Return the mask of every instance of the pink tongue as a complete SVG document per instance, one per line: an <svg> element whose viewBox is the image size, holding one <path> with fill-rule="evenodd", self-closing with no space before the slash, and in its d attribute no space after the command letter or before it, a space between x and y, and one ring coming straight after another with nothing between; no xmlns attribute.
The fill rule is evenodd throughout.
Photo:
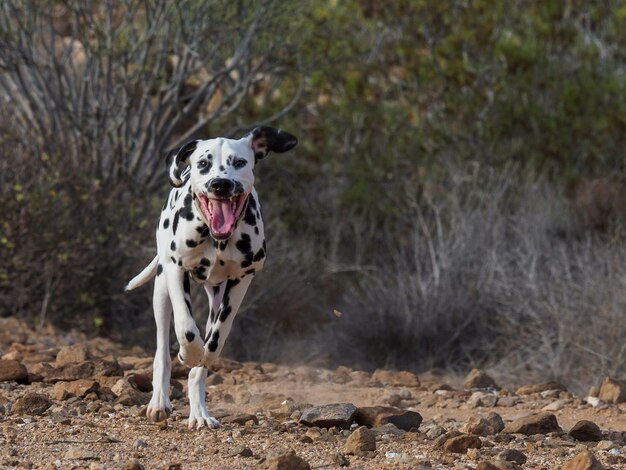
<svg viewBox="0 0 626 470"><path fill-rule="evenodd" d="M226 234L231 231L236 217L231 209L231 202L227 200L212 200L213 211L213 215L211 219L211 227L214 233L219 234Z"/></svg>

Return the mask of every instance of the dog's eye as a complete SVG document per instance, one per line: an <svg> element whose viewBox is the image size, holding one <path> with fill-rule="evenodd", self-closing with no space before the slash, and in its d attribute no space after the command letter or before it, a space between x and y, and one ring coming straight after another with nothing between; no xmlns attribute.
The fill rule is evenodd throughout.
<svg viewBox="0 0 626 470"><path fill-rule="evenodd" d="M248 162L244 159L238 159L233 162L233 167L237 169L243 168L247 163Z"/></svg>
<svg viewBox="0 0 626 470"><path fill-rule="evenodd" d="M199 169L206 168L208 164L208 161L206 160L200 160L197 165Z"/></svg>

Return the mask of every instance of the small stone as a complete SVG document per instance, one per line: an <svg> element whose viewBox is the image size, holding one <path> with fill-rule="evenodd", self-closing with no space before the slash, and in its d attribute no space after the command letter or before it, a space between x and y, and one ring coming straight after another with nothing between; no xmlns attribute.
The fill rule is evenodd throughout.
<svg viewBox="0 0 626 470"><path fill-rule="evenodd" d="M0 359L0 382L22 381L27 378L28 372L25 366L19 362L15 360Z"/></svg>
<svg viewBox="0 0 626 470"><path fill-rule="evenodd" d="M71 447L65 452L64 457L65 459L74 460L97 460L98 458L96 454L88 450L75 447Z"/></svg>
<svg viewBox="0 0 626 470"><path fill-rule="evenodd" d="M44 395L36 393L27 393L14 403L12 410L13 414L20 415L29 415L38 416L43 414L53 404L51 400Z"/></svg>
<svg viewBox="0 0 626 470"><path fill-rule="evenodd" d="M217 373L214 373L209 376L208 377L206 383L208 386L221 384L225 381L224 380L223 376Z"/></svg>
<svg viewBox="0 0 626 470"><path fill-rule="evenodd" d="M426 437L429 439L435 439L441 436L446 432L445 428L439 425L433 425L426 433Z"/></svg>
<svg viewBox="0 0 626 470"><path fill-rule="evenodd" d="M153 388L152 383L152 377L146 374L135 373L127 377L129 382L138 390L142 392L152 392Z"/></svg>
<svg viewBox="0 0 626 470"><path fill-rule="evenodd" d="M513 462L517 464L522 465L526 463L527 459L526 455L522 452L514 449L506 449L498 454L499 459L504 461Z"/></svg>
<svg viewBox="0 0 626 470"><path fill-rule="evenodd" d="M376 438L374 433L365 426L361 426L354 431L352 433L348 438L343 448L344 452L347 454L352 454L357 455L363 452L376 450Z"/></svg>
<svg viewBox="0 0 626 470"><path fill-rule="evenodd" d="M601 450L607 451L617 447L616 443L614 441L608 440L600 440L596 445L596 449Z"/></svg>
<svg viewBox="0 0 626 470"><path fill-rule="evenodd" d="M182 470L183 467L181 463L171 463L167 465L167 470Z"/></svg>
<svg viewBox="0 0 626 470"><path fill-rule="evenodd" d="M472 394L468 400L468 405L470 408L485 407L494 407L498 399L497 395L478 391Z"/></svg>
<svg viewBox="0 0 626 470"><path fill-rule="evenodd" d="M519 395L527 395L536 393L540 393L552 390L567 391L567 389L564 385L560 383L555 381L530 385L519 387L516 392Z"/></svg>
<svg viewBox="0 0 626 470"><path fill-rule="evenodd" d="M461 453L465 454L468 449L472 448L476 449L480 449L482 444L480 438L476 436L472 435L467 435L466 434L458 436L447 439L443 445L443 449L447 452L454 453Z"/></svg>
<svg viewBox="0 0 626 470"><path fill-rule="evenodd" d="M249 447L241 446L237 446L232 448L228 450L228 455L232 457L238 456L245 457L250 457L254 456L252 451Z"/></svg>
<svg viewBox="0 0 626 470"><path fill-rule="evenodd" d="M497 403L497 406L504 407L511 407L515 406L519 403L520 399L518 397L514 396L506 396L504 397L498 397Z"/></svg>
<svg viewBox="0 0 626 470"><path fill-rule="evenodd" d="M472 369L466 378L464 384L464 389L483 389L490 388L499 389L493 378L492 378L483 371L476 369Z"/></svg>
<svg viewBox="0 0 626 470"><path fill-rule="evenodd" d="M542 408L542 411L552 411L552 412L561 410L564 408L565 404L564 400L557 400L547 405Z"/></svg>
<svg viewBox="0 0 626 470"><path fill-rule="evenodd" d="M323 427L327 428L335 426L343 428L348 428L353 421L358 409L353 404L347 403L338 403L312 407L304 410L300 419L300 423L310 426Z"/></svg>
<svg viewBox="0 0 626 470"><path fill-rule="evenodd" d="M349 460L342 454L338 452L337 452L333 454L332 455L332 463L340 467L345 467L349 466Z"/></svg>
<svg viewBox="0 0 626 470"><path fill-rule="evenodd" d="M626 382L624 381L616 380L610 377L606 377L603 382L601 386L598 394L598 398L604 402L613 404L626 402Z"/></svg>
<svg viewBox="0 0 626 470"><path fill-rule="evenodd" d="M265 461L258 467L264 470L310 470L310 466L306 460L296 455L292 449L288 451L278 451L268 455Z"/></svg>
<svg viewBox="0 0 626 470"><path fill-rule="evenodd" d="M602 441L602 431L596 423L586 420L578 421L570 430L568 434L578 441Z"/></svg>
<svg viewBox="0 0 626 470"><path fill-rule="evenodd" d="M56 359L56 365L61 366L67 364L84 362L90 359L90 352L85 344L74 344L76 345L66 346L62 347L57 354Z"/></svg>
<svg viewBox="0 0 626 470"><path fill-rule="evenodd" d="M133 443L133 449L138 450L144 449L144 448L148 447L148 446L147 442L141 439L136 439Z"/></svg>
<svg viewBox="0 0 626 470"><path fill-rule="evenodd" d="M589 450L584 450L572 459L566 462L563 466L563 470L602 470L605 468L603 466L595 457Z"/></svg>
<svg viewBox="0 0 626 470"><path fill-rule="evenodd" d="M505 426L501 416L494 412L492 412L486 417L472 416L465 427L465 431L470 434L486 436L496 434L503 430Z"/></svg>
<svg viewBox="0 0 626 470"><path fill-rule="evenodd" d="M137 461L130 461L132 462L127 462L122 466L122 470L145 470L143 465Z"/></svg>
<svg viewBox="0 0 626 470"><path fill-rule="evenodd" d="M225 417L221 419L222 424L234 424L243 425L249 422L251 422L255 424L259 423L258 419L254 414L239 413L241 414L230 415Z"/></svg>
<svg viewBox="0 0 626 470"><path fill-rule="evenodd" d="M403 410L395 407L377 406L371 407L362 407L358 409L354 419L358 424L370 427L381 426L390 423L394 425L399 429L406 431L417 431L422 421L421 415L415 411Z"/></svg>
<svg viewBox="0 0 626 470"><path fill-rule="evenodd" d="M510 434L516 434L516 433L529 435L536 434L547 434L553 432L562 432L555 415L551 414L543 413L520 418L506 425L503 431Z"/></svg>
<svg viewBox="0 0 626 470"><path fill-rule="evenodd" d="M51 398L55 400L66 400L69 398L76 396L82 398L89 394L89 393L98 391L99 387L98 383L91 379L82 379L70 382L57 382L54 386L51 393Z"/></svg>

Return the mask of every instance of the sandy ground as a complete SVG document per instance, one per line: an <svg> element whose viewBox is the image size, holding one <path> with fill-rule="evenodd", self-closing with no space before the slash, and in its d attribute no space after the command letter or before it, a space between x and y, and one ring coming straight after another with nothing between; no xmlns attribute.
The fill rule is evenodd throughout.
<svg viewBox="0 0 626 470"><path fill-rule="evenodd" d="M5 366L20 363L28 370L28 377L0 383L0 468L173 468L297 468L298 463L311 468L422 468L487 469L492 468L559 469L587 448L604 468L626 468L626 405L597 403L595 407L569 392L548 387L531 394L519 394L500 383L501 390L465 390L460 378L382 371L372 373L341 367L334 370L314 368L220 361L207 382L207 403L210 411L223 422L219 429L188 430L185 368L175 366L174 413L165 423L153 424L144 417L149 387L151 360L147 352L137 349L128 350L103 339L87 340L79 335L61 335L51 330L35 333L19 322L0 319L0 348ZM392 425L374 426L375 449L352 451L347 443L356 426L310 427L298 420L309 407L331 403L349 403L359 408L382 405L394 407L396 414L414 410L424 418L418 429L403 431ZM467 431L466 423L494 411L507 423L540 413L553 413L562 430L528 435L504 431L482 435L475 447L455 452L445 447L446 438ZM576 440L567 433L580 420L590 420L600 427L599 443ZM23 398L41 394L44 404ZM286 457L280 461L291 450L301 459ZM573 469L597 468L588 465Z"/></svg>

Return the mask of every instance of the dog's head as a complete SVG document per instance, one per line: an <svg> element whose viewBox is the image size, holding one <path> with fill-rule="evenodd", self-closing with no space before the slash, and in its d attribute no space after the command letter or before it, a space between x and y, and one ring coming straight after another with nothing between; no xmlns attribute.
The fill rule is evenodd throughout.
<svg viewBox="0 0 626 470"><path fill-rule="evenodd" d="M296 137L286 132L265 126L256 127L249 135L238 140L222 138L190 141L169 155L167 161L170 183L177 188L184 184L181 173L185 166L189 165L189 178L196 205L213 238L220 240L228 239L232 234L254 184L253 170L256 162L266 157L269 152L283 153L293 148L297 143Z"/></svg>

